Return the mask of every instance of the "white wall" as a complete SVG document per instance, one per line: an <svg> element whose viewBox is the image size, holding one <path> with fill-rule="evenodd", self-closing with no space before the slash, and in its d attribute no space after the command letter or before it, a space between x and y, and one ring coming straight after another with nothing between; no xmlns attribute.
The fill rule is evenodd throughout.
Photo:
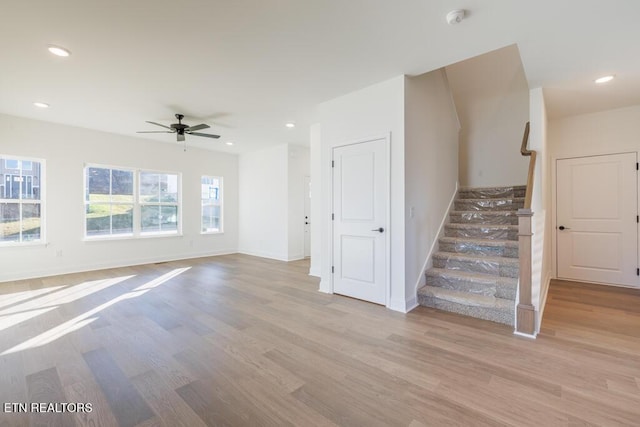
<svg viewBox="0 0 640 427"><path fill-rule="evenodd" d="M525 124L529 119L529 89L517 47L513 45L445 67L462 127L460 138L459 182L463 186L481 187L486 186L519 185L525 184L528 165L528 161L520 155L519 150Z"/></svg>
<svg viewBox="0 0 640 427"><path fill-rule="evenodd" d="M391 294L386 306L399 311L407 311L407 305L405 297L405 255L404 212L405 208L404 193L404 75L394 78L326 102L319 105L318 111L321 128L321 162L322 174L321 179L322 191L321 226L322 244L321 279L320 290L324 292L332 292L331 277L331 254L329 245L331 228L330 219L331 208L330 189L331 181L330 160L333 147L365 138L391 135L391 175L390 179L391 193L390 244L391 262ZM318 224L318 218L313 220Z"/></svg>
<svg viewBox="0 0 640 427"><path fill-rule="evenodd" d="M277 146L241 155L239 162L240 213L239 252L247 254L286 261L304 258L304 176L309 174L309 148L285 144Z"/></svg>
<svg viewBox="0 0 640 427"><path fill-rule="evenodd" d="M288 259L290 261L304 258L304 216L305 176L310 176L310 162L309 149L305 147L294 145L288 145Z"/></svg>
<svg viewBox="0 0 640 427"><path fill-rule="evenodd" d="M46 245L19 247L0 247L0 281L144 263L236 252L238 231L238 197L237 156L193 148L184 152L181 144L168 144L22 118L0 115L0 154L44 159L46 164ZM182 173L183 236L101 241L84 241L83 170L85 163L89 163L177 172ZM224 176L224 234L200 235L200 178L203 174Z"/></svg>
<svg viewBox="0 0 640 427"><path fill-rule="evenodd" d="M561 158L627 152L640 150L640 105L629 107L550 120L549 127L550 155L554 158Z"/></svg>
<svg viewBox="0 0 640 427"><path fill-rule="evenodd" d="M550 210L551 206L551 177L549 165L550 162L547 131L548 124L543 89L537 88L530 91L530 109L531 113L530 122L529 149L537 151L537 157L535 168L531 208L534 214L532 218L532 303L535 307L537 320L536 331L539 331L550 280L552 275L551 268L551 238L552 234Z"/></svg>
<svg viewBox="0 0 640 427"><path fill-rule="evenodd" d="M310 166L311 188L311 220L310 231L311 235L310 248L311 257L309 274L320 278L322 269L321 265L322 257L321 231L322 213L321 185L322 169L322 163L321 126L318 122L310 127Z"/></svg>
<svg viewBox="0 0 640 427"><path fill-rule="evenodd" d="M458 175L458 135L459 127L455 108L444 70L440 69L417 77L406 78L405 83L405 242L406 293L409 306L417 305L416 294L417 288L424 285L425 277L424 272L431 250L436 242L441 227L448 214L448 208L456 192Z"/></svg>
<svg viewBox="0 0 640 427"><path fill-rule="evenodd" d="M240 196L239 209L239 238L238 249L241 253L287 261L289 256L288 247L288 208L289 204L288 193L288 144L284 144L274 147L241 155L239 161L239 192Z"/></svg>

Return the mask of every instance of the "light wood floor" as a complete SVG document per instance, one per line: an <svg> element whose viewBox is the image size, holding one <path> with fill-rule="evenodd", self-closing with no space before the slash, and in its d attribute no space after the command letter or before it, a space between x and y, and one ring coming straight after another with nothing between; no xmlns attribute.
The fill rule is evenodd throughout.
<svg viewBox="0 0 640 427"><path fill-rule="evenodd" d="M52 425L123 426L330 426L487 426L640 425L640 297L639 292L554 281L551 286L542 334L534 341L514 336L509 327L420 307L406 315L353 299L317 292L317 279L307 276L308 262L285 263L240 255L234 255L0 284L0 404L30 402L76 402L92 404L92 413L0 413L0 426Z"/></svg>

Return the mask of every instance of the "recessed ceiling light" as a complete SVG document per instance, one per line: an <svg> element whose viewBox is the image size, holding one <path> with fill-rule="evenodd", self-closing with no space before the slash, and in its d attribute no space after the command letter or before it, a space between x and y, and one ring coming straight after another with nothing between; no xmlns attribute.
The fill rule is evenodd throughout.
<svg viewBox="0 0 640 427"><path fill-rule="evenodd" d="M229 141L225 143L226 145L230 146L234 145L234 143L230 141Z"/></svg>
<svg viewBox="0 0 640 427"><path fill-rule="evenodd" d="M51 45L48 47L48 51L53 54L57 56L64 57L68 57L72 53L68 50L64 48L57 46Z"/></svg>
<svg viewBox="0 0 640 427"><path fill-rule="evenodd" d="M609 82L613 80L615 76L613 75L608 75L599 78L595 80L595 83L600 84Z"/></svg>
<svg viewBox="0 0 640 427"><path fill-rule="evenodd" d="M33 105L40 108L49 108L49 104L41 102L34 102Z"/></svg>
<svg viewBox="0 0 640 427"><path fill-rule="evenodd" d="M293 128L295 127L295 123L291 122L287 123L284 125L288 128Z"/></svg>

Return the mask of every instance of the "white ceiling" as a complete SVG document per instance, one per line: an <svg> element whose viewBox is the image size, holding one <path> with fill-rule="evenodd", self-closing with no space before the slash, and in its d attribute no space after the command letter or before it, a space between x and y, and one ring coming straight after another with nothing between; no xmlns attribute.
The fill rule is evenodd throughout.
<svg viewBox="0 0 640 427"><path fill-rule="evenodd" d="M240 153L279 143L306 144L315 107L319 103L401 74L416 75L514 43L518 45L530 87L545 87L550 118L640 104L640 26L635 20L640 14L640 0L548 0L526 1L502 0L156 0L23 0L3 3L0 15L0 112L132 136L136 130L155 130L145 120L173 123L175 112L185 113L189 125L205 121L223 136L219 141L188 137L189 144ZM445 14L456 7L468 10L468 18L454 27L445 23ZM45 49L50 43L71 49L71 58L52 57ZM615 72L615 82L598 87L592 83L597 76ZM173 141L174 135L146 135L163 142ZM33 107L34 100L52 104L47 111ZM293 130L283 127L288 120L298 123ZM222 143L230 140L236 142L232 148Z"/></svg>

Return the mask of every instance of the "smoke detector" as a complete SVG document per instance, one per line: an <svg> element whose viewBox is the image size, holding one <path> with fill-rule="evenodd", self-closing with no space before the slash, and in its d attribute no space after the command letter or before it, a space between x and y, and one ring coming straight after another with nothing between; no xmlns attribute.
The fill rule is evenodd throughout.
<svg viewBox="0 0 640 427"><path fill-rule="evenodd" d="M457 9L459 10L453 10L449 12L446 16L446 20L449 25L454 25L459 23L464 19L465 15L465 10L461 9Z"/></svg>

